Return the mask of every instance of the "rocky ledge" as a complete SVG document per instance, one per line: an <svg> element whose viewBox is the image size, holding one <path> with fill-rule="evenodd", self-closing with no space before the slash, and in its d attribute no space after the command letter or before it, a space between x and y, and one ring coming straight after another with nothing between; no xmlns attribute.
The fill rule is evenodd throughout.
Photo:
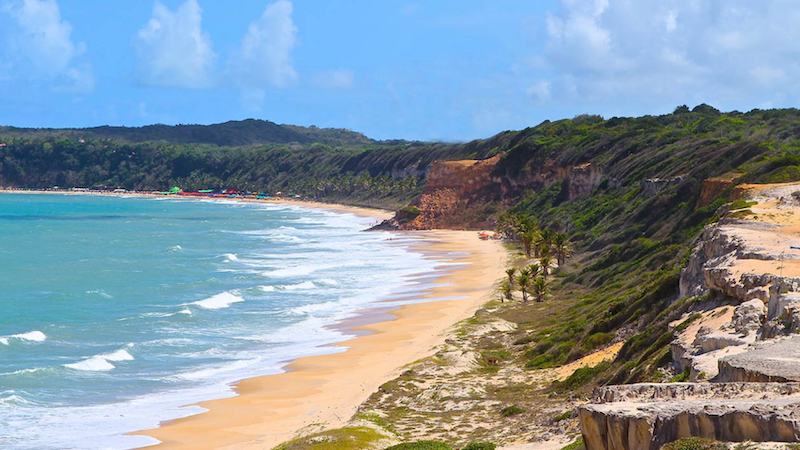
<svg viewBox="0 0 800 450"><path fill-rule="evenodd" d="M594 403L580 407L578 411L584 443L587 450L656 450L666 443L685 437L696 436L726 441L793 442L800 440L800 383L723 383L717 384L675 383L671 384L643 384L598 388L594 395Z"/></svg>
<svg viewBox="0 0 800 450"><path fill-rule="evenodd" d="M717 381L724 382L789 382L800 381L800 336L798 336L761 344L758 348L735 355L719 359L719 373Z"/></svg>

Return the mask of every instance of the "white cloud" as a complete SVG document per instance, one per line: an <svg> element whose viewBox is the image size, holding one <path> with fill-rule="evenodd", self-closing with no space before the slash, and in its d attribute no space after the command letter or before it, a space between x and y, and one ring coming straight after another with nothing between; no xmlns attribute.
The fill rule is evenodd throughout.
<svg viewBox="0 0 800 450"><path fill-rule="evenodd" d="M159 2L155 4L151 20L139 30L136 37L136 47L138 59L138 76L141 83L148 85L174 87L197 88L210 87L213 83L213 70L216 57L209 34L202 29L202 10L196 0L188 0L173 12Z"/></svg>
<svg viewBox="0 0 800 450"><path fill-rule="evenodd" d="M260 18L251 24L238 49L231 57L228 63L228 70L234 81L242 88L261 89L269 87L287 87L297 83L298 75L292 63L291 53L297 42L297 29L292 19L293 7L291 1L281 0L267 6Z"/></svg>
<svg viewBox="0 0 800 450"><path fill-rule="evenodd" d="M355 85L355 75L353 71L348 69L333 69L312 75L310 81L313 86L328 89L352 89Z"/></svg>
<svg viewBox="0 0 800 450"><path fill-rule="evenodd" d="M659 2L641 2L630 0L561 0L557 11L547 16L544 43L538 57L547 62L538 65L536 78L546 77L551 83L549 93L552 101L561 103L565 100L580 102L685 103L691 101L704 101L723 107L727 104L756 104L790 95L800 95L800 90L793 81L800 76L800 46L800 29L796 25L800 19L800 3L792 0L765 0L758 2L747 0L703 1L666 0ZM529 94L538 92L535 86L527 89Z"/></svg>
<svg viewBox="0 0 800 450"><path fill-rule="evenodd" d="M528 88L526 91L527 94L536 100L540 102L544 102L550 99L551 91L551 83L547 81L543 80L539 80L538 82Z"/></svg>
<svg viewBox="0 0 800 450"><path fill-rule="evenodd" d="M62 19L59 7L55 0L23 0L7 3L3 8L14 20L19 29L13 31L12 48L16 50L13 57L29 61L39 74L55 82L55 89L73 92L88 92L94 88L94 77L90 65L83 57L86 52L86 45L82 42L75 43L72 38L72 27L70 23Z"/></svg>

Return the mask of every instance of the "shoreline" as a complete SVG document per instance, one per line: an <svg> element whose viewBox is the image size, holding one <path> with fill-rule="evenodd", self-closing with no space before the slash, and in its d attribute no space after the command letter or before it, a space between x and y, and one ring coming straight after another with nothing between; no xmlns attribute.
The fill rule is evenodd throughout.
<svg viewBox="0 0 800 450"><path fill-rule="evenodd" d="M120 197L150 198L218 202L231 201L236 202L262 204L280 204L301 206L305 207L323 209L330 211L342 213L350 213L363 218L371 218L379 222L394 217L394 211L385 209L356 206L310 200L283 198L272 197L268 199L213 197L186 197L134 192L120 193L93 191L50 191L38 189L34 190L18 190L0 189L0 194L22 194L45 195L78 195Z"/></svg>
<svg viewBox="0 0 800 450"><path fill-rule="evenodd" d="M350 324L338 324L354 335L352 339L330 345L346 351L298 358L286 365L281 373L246 379L232 386L237 396L197 403L205 412L163 423L157 428L129 433L158 439L160 443L141 448L170 449L270 449L307 431L341 427L354 415L358 407L383 384L402 373L404 366L433 353L434 347L445 342L445 333L461 321L470 317L490 299L494 284L502 276L507 254L499 243L479 240L475 231L410 231L402 234L418 240L415 251L447 255L456 252L468 252L453 259L453 269L443 269L432 285L425 283L416 290L425 289L421 292L403 295L411 302L398 307L381 307L380 303L359 313Z"/></svg>

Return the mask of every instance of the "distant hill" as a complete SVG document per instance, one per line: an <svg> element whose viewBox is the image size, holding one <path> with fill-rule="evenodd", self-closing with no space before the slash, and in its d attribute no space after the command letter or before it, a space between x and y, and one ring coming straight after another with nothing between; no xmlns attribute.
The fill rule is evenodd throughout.
<svg viewBox="0 0 800 450"><path fill-rule="evenodd" d="M158 124L140 127L125 127L103 126L91 128L73 129L24 128L8 127L0 127L0 134L21 137L36 137L63 136L76 140L80 138L89 139L115 139L133 143L146 142L165 142L177 144L210 144L229 147L254 146L269 144L283 144L296 143L303 144L318 143L330 145L355 146L371 145L376 142L363 134L345 129L309 127L289 125L281 125L265 120L248 119L241 121L231 121L219 124L207 125L179 125L171 126Z"/></svg>

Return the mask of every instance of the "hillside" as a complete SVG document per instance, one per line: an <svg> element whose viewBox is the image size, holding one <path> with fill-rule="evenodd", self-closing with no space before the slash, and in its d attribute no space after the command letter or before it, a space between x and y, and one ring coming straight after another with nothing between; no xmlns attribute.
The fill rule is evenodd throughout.
<svg viewBox="0 0 800 450"><path fill-rule="evenodd" d="M113 139L131 143L152 142L160 142L176 144L207 144L224 147L253 146L271 144L286 144L293 143L302 144L319 143L332 145L361 146L375 144L375 141L360 133L344 129L305 127L290 125L282 125L263 120L248 119L241 121L231 121L219 124L205 125L179 125L171 126L158 124L139 127L124 127L106 126L77 129L42 129L7 127L0 127L0 134L18 137L59 137L75 140L82 139Z"/></svg>

